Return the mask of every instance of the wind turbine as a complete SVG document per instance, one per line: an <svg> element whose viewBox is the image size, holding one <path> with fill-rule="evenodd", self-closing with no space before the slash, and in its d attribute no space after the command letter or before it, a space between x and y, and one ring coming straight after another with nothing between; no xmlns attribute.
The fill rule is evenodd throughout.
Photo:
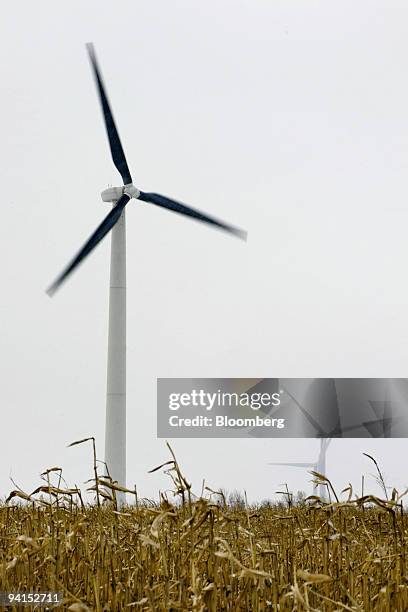
<svg viewBox="0 0 408 612"><path fill-rule="evenodd" d="M103 202L112 202L112 209L96 229L77 254L46 291L51 297L60 286L108 233L112 230L110 272L109 319L106 416L105 443L105 460L112 478L122 486L126 486L126 252L125 207L132 198L161 207L211 225L246 240L246 232L207 215L180 202L156 193L140 191L133 183L99 69L93 45L89 43L87 48L96 83L113 161L122 178L123 186L108 188L101 193ZM123 494L118 496L119 503L124 504L125 498Z"/></svg>
<svg viewBox="0 0 408 612"><path fill-rule="evenodd" d="M317 461L313 462L272 462L268 465L275 465L296 467L303 468L312 468L316 472L325 476L326 474L326 458L327 450L332 438L320 438L320 449ZM315 482L313 488L315 494L318 489L319 496L322 500L326 500L326 487L324 483L320 483L318 486Z"/></svg>
<svg viewBox="0 0 408 612"><path fill-rule="evenodd" d="M370 433L372 437L381 437L377 434L382 432L382 437L388 437L389 432L392 422L396 423L398 419L393 419L388 412L384 415L377 419L362 422L358 424L343 427L339 420L337 424L329 431L324 430L319 424L296 399L296 398L285 389L286 393L292 398L306 418L316 429L320 438L320 451L316 462L270 462L269 465L282 466L287 466L303 468L310 468L322 475L326 477L326 460L327 450L333 438L328 436L340 437L341 435L350 431L354 431L363 427ZM327 486L321 481L318 486L315 482L313 487L314 493L318 492L319 497L323 500L326 499Z"/></svg>

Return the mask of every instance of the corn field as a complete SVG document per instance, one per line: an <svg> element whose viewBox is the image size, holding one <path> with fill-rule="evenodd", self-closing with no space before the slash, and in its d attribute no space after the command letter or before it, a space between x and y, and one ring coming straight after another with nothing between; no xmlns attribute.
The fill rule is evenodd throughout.
<svg viewBox="0 0 408 612"><path fill-rule="evenodd" d="M174 497L164 496L158 501L139 500L135 491L128 491L129 505L118 507L115 494L123 489L107 478L98 477L96 467L91 487L96 496L94 504L85 504L78 489L63 488L60 468L52 468L44 473L47 482L30 495L16 488L0 506L0 591L57 591L63 593L62 609L80 612L85 610L202 611L342 611L408 611L408 569L406 557L408 526L400 496L395 490L383 499L372 495L355 496L350 485L338 496L327 477L313 472L315 479L326 482L332 496L327 502L311 495L304 503L294 504L288 491L284 503L256 505L228 503L223 494L204 487L201 495L195 497L173 454L172 459L156 469L164 469L173 481ZM58 476L57 484L51 484L51 476Z"/></svg>

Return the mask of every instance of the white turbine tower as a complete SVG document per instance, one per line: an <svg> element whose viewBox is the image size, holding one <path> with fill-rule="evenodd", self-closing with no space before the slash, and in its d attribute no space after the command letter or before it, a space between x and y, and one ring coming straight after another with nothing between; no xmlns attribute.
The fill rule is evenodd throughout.
<svg viewBox="0 0 408 612"><path fill-rule="evenodd" d="M108 100L92 44L88 44L87 48L96 82L103 114L113 161L123 180L123 186L110 188L102 191L102 201L112 202L112 209L74 258L46 291L51 296L84 259L111 230L112 232L111 247L108 350L105 448L105 460L111 477L121 485L126 487L126 256L125 207L132 198L146 202L212 225L245 240L246 232L207 215L180 202L156 193L143 192L134 186ZM117 500L121 506L125 500L125 495L120 493Z"/></svg>
<svg viewBox="0 0 408 612"><path fill-rule="evenodd" d="M108 356L107 365L107 387L105 433L105 462L113 479L126 486L126 236L125 209L112 231L111 244L109 306ZM118 501L121 506L125 503L125 493L118 492ZM102 193L102 197L106 202L106 198L112 195ZM112 199L112 207L116 206L116 199Z"/></svg>
<svg viewBox="0 0 408 612"><path fill-rule="evenodd" d="M312 468L314 471L326 477L326 458L327 450L332 438L320 438L320 449L317 461L313 462L270 462L269 465L275 465L296 467L303 468ZM318 487L314 483L314 494L318 489L318 495L322 500L326 500L327 496L327 487L321 482Z"/></svg>

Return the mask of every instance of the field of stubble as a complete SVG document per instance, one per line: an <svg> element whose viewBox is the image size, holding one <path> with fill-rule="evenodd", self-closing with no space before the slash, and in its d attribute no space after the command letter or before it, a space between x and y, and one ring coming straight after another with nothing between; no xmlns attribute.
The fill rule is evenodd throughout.
<svg viewBox="0 0 408 612"><path fill-rule="evenodd" d="M164 467L172 481L175 495L155 503L129 496L130 505L118 508L115 498L119 488L107 478L95 476L91 487L96 492L95 504L84 504L77 490L63 487L56 467L44 475L48 482L31 495L16 489L0 507L0 591L61 591L64 597L63 609L78 611L86 610L195 611L260 611L266 610L293 611L408 611L408 569L406 555L408 524L400 498L396 491L383 499L368 495L356 496L350 488L338 494L326 481L331 500L324 503L313 497L299 504L293 503L289 493L281 504L247 505L244 499L231 504L221 494L205 488L197 498L173 457ZM51 483L51 475L59 478L57 485Z"/></svg>

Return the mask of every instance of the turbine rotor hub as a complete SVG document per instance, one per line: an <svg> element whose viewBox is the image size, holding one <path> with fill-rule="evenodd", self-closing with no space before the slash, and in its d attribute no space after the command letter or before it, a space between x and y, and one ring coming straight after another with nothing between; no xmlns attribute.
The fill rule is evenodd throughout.
<svg viewBox="0 0 408 612"><path fill-rule="evenodd" d="M135 198L135 199L139 198L140 194L140 192L138 188L133 185L133 182L129 184L125 185L123 189L123 193L128 195L131 198Z"/></svg>
<svg viewBox="0 0 408 612"><path fill-rule="evenodd" d="M137 199L140 195L139 189L134 186L132 183L126 185L118 187L110 187L104 190L101 194L102 201L107 202L116 202L124 194L128 195L131 198Z"/></svg>

